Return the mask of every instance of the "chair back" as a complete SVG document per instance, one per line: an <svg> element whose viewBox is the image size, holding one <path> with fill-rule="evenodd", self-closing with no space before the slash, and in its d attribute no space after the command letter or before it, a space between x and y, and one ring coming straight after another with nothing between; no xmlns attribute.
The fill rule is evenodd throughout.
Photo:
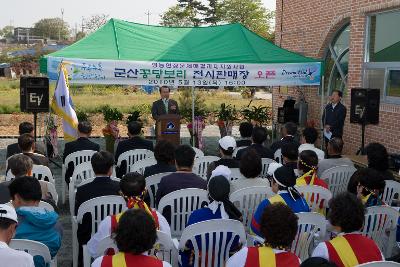
<svg viewBox="0 0 400 267"><path fill-rule="evenodd" d="M71 163L73 163L74 167L75 167L80 164L85 162L89 162L91 161L91 157L98 151L90 150L82 150L80 151L74 152L70 154L66 157L64 162L65 168Z"/></svg>
<svg viewBox="0 0 400 267"><path fill-rule="evenodd" d="M146 186L147 192L149 196L150 200L150 207L153 208L157 208L156 201L156 196L158 189L159 184L162 178L167 175L171 174L171 172L167 172L165 173L161 173L146 177Z"/></svg>
<svg viewBox="0 0 400 267"><path fill-rule="evenodd" d="M241 212L243 216L243 225L245 226L246 232L250 232L251 221L256 210L259 204L264 200L274 195L274 194L269 186L252 186L254 187L249 187L238 190L234 192L230 195L230 200Z"/></svg>
<svg viewBox="0 0 400 267"><path fill-rule="evenodd" d="M133 166L135 162L140 161L147 158L154 158L154 154L153 151L145 149L132 149L134 150L130 150L123 153L118 157L117 166L120 167L122 162L125 161L127 166L126 173L128 173L132 171Z"/></svg>
<svg viewBox="0 0 400 267"><path fill-rule="evenodd" d="M237 154L239 150L247 148L249 146L242 146L235 148L235 150L233 152L232 157L235 158L236 158Z"/></svg>
<svg viewBox="0 0 400 267"><path fill-rule="evenodd" d="M243 225L239 221L227 219L217 219L200 222L186 227L182 234L179 244L179 250L184 250L187 243L189 242L193 245L194 267L219 266L224 266L230 255L230 253L235 247L234 240L238 240L241 244L245 245L246 239L245 231Z"/></svg>
<svg viewBox="0 0 400 267"><path fill-rule="evenodd" d="M332 198L332 194L329 190L325 188L320 186L307 185L305 186L300 186L295 188L302 194L302 195L307 202L312 212L316 212L320 213L324 215L326 214L326 209L331 198Z"/></svg>
<svg viewBox="0 0 400 267"><path fill-rule="evenodd" d="M147 159L143 159L134 163L132 167L132 172L137 172L143 175L146 167L148 167L157 164L157 162L155 158L145 158Z"/></svg>
<svg viewBox="0 0 400 267"><path fill-rule="evenodd" d="M94 258L96 258L106 255L111 248L113 250L116 255L119 251L117 246L111 236L106 236L98 242L96 254Z"/></svg>
<svg viewBox="0 0 400 267"><path fill-rule="evenodd" d="M276 163L276 161L272 159L268 158L262 158L262 172L260 176L262 177L260 178L267 178L268 175L267 174L269 165L272 163Z"/></svg>
<svg viewBox="0 0 400 267"><path fill-rule="evenodd" d="M47 166L39 165L33 165L32 172L32 176L38 179L38 180L47 181L55 185L55 181L52 174L50 170Z"/></svg>
<svg viewBox="0 0 400 267"><path fill-rule="evenodd" d="M201 208L203 203L208 203L208 191L196 188L187 188L172 192L162 197L159 203L158 210L162 215L165 208L170 207L170 217L171 235L174 237L179 237L186 225L189 217L192 212L197 209Z"/></svg>
<svg viewBox="0 0 400 267"><path fill-rule="evenodd" d="M198 148L194 147L192 147L196 154L195 155L196 160L198 158L204 157L204 152Z"/></svg>
<svg viewBox="0 0 400 267"><path fill-rule="evenodd" d="M400 199L400 183L396 181L388 180L385 181L385 186L383 195L382 199L387 205L392 206L393 202L393 200L398 199L396 200Z"/></svg>
<svg viewBox="0 0 400 267"><path fill-rule="evenodd" d="M51 211L55 211L53 206L47 202L43 201L40 201L39 203L39 207L43 208L48 211L51 212Z"/></svg>
<svg viewBox="0 0 400 267"><path fill-rule="evenodd" d="M9 247L16 250L23 251L29 254L33 257L38 256L42 257L46 265L50 265L51 263L51 257L49 249L46 245L40 242L24 239L12 239L10 243Z"/></svg>
<svg viewBox="0 0 400 267"><path fill-rule="evenodd" d="M51 183L46 181L40 181L41 185L45 185L47 188L47 192L51 194L51 197L54 201L57 206L59 197L54 184Z"/></svg>
<svg viewBox="0 0 400 267"><path fill-rule="evenodd" d="M392 251L395 244L397 224L398 222L399 212L395 209L391 207L385 206L374 206L368 208L365 217L364 226L362 230L362 234L374 240L382 252L386 259L387 258L391 257ZM386 237L389 236L389 238Z"/></svg>
<svg viewBox="0 0 400 267"><path fill-rule="evenodd" d="M242 179L246 179L246 177L244 177L241 173L239 168L230 168L231 172L231 177L230 181L232 181L230 182Z"/></svg>
<svg viewBox="0 0 400 267"><path fill-rule="evenodd" d="M299 257L303 261L310 257L314 244L316 244L320 241L323 241L326 232L326 228L327 222L324 216L318 213L310 212L303 212L301 213L297 213L298 218L298 230L295 238L293 242L292 241L291 251Z"/></svg>
<svg viewBox="0 0 400 267"><path fill-rule="evenodd" d="M205 156L203 157L194 159L193 172L194 173L198 175L204 179L206 179L207 173L207 169L210 163L216 161L220 159L219 157L215 156Z"/></svg>
<svg viewBox="0 0 400 267"><path fill-rule="evenodd" d="M354 267L400 267L400 263L395 262L391 261L374 261L376 262L372 262L361 264Z"/></svg>
<svg viewBox="0 0 400 267"><path fill-rule="evenodd" d="M157 233L157 240L154 247L151 252L150 255L154 255L155 256L159 259L168 262L173 266L178 266L178 252L170 235L164 232L158 230Z"/></svg>
<svg viewBox="0 0 400 267"><path fill-rule="evenodd" d="M337 166L324 171L321 176L320 178L324 180L325 180L328 185L328 188L331 192L334 198L337 194L347 191L347 187L350 179L353 174L356 170L353 166L349 166L343 165L345 166Z"/></svg>
<svg viewBox="0 0 400 267"><path fill-rule="evenodd" d="M279 149L276 150L274 154L274 158L277 163L283 164L283 158L280 147Z"/></svg>
<svg viewBox="0 0 400 267"><path fill-rule="evenodd" d="M76 219L78 223L82 223L83 216L89 212L91 216L91 228L92 232L91 235L95 234L101 221L107 216L112 215L118 214L127 209L125 200L119 196L113 196L104 196L91 199L81 204L78 210Z"/></svg>

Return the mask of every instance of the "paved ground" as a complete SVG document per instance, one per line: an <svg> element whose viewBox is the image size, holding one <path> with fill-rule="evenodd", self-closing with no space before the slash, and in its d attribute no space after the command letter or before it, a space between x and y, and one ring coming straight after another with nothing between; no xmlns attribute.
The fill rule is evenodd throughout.
<svg viewBox="0 0 400 267"><path fill-rule="evenodd" d="M60 220L64 228L64 235L61 249L58 254L58 267L70 267L72 263L72 235L68 199L66 205L59 204L59 208ZM206 146L205 151L205 155L217 155L217 141L219 138L219 131L217 126L207 126L204 132ZM2 181L4 177L6 150L7 145L16 142L16 139L0 139L0 180ZM56 187L61 199L61 169L52 163L50 167L54 175L56 182ZM182 133L182 143L189 143L189 133L183 126ZM94 138L93 141L98 142L103 150L105 146L103 138ZM234 127L233 132L233 136L239 136L238 131L238 127ZM60 150L62 150L64 142L60 141ZM59 159L55 161L59 164L61 164L61 160Z"/></svg>

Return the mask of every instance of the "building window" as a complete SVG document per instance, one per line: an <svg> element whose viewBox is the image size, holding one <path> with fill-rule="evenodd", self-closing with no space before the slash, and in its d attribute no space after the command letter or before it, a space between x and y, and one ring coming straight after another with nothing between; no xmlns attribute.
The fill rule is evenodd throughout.
<svg viewBox="0 0 400 267"><path fill-rule="evenodd" d="M368 28L366 42L366 48L364 70L364 86L370 88L377 88L381 90L381 97L383 102L400 104L400 18L400 10L396 10L382 13L373 14L368 17Z"/></svg>
<svg viewBox="0 0 400 267"><path fill-rule="evenodd" d="M347 86L348 67L349 57L349 49L350 29L350 25L348 24L340 30L337 34L333 40L329 45L329 50L326 57L325 62L325 82L324 86L325 90L325 95L329 94L334 90L338 90L346 92Z"/></svg>

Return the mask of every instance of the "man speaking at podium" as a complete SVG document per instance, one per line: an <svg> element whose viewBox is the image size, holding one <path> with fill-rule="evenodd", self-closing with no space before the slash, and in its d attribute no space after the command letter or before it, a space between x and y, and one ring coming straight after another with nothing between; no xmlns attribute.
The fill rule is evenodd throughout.
<svg viewBox="0 0 400 267"><path fill-rule="evenodd" d="M170 88L166 86L162 86L159 90L161 98L153 103L152 108L152 115L153 119L157 121L157 120L160 115L169 114L179 114L179 110L178 105L176 101L172 99L169 99L170 92Z"/></svg>

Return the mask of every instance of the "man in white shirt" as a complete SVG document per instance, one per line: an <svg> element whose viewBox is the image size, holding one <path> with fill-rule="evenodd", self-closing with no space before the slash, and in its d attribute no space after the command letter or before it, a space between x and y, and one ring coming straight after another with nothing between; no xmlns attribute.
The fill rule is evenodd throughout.
<svg viewBox="0 0 400 267"><path fill-rule="evenodd" d="M22 251L18 251L11 248L8 245L15 234L18 221L16 212L14 208L3 203L0 207L0 254L1 266L8 267L34 267L33 257L27 253Z"/></svg>
<svg viewBox="0 0 400 267"><path fill-rule="evenodd" d="M325 158L325 152L320 149L316 148L314 144L317 140L318 136L318 133L316 129L312 127L308 127L303 130L302 134L301 143L302 143L299 147L299 155L302 151L307 150L311 150L313 151L317 154L319 162Z"/></svg>

